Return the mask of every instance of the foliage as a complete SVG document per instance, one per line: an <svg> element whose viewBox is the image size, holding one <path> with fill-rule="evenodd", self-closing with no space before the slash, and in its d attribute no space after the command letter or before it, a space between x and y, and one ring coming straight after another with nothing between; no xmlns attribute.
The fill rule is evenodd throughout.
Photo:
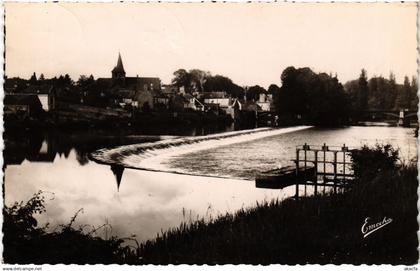
<svg viewBox="0 0 420 271"><path fill-rule="evenodd" d="M413 110L417 110L418 99L417 94L418 88L416 76L412 78L411 83L408 77L405 76L403 85L397 84L395 79L395 75L391 72L388 79L381 76L375 76L369 79L367 77L367 72L363 69L358 80L352 80L347 82L344 86L346 91L350 97L351 107L354 112L363 111L390 110L408 109ZM356 118L361 117L356 114Z"/></svg>
<svg viewBox="0 0 420 271"><path fill-rule="evenodd" d="M361 178L370 179L374 178L378 174L387 170L396 168L399 160L399 153L398 149L394 149L390 144L383 145L377 144L374 148L370 148L365 145L361 149L351 150L352 168L355 175L359 180Z"/></svg>
<svg viewBox="0 0 420 271"><path fill-rule="evenodd" d="M347 114L349 110L348 103L348 98L337 78L324 73L316 74L309 67L296 69L293 67L288 67L283 72L281 76L282 86L276 99L280 115L299 115L304 117L308 122L320 125L331 125L345 123L347 119Z"/></svg>
<svg viewBox="0 0 420 271"><path fill-rule="evenodd" d="M224 91L231 96L237 98L243 98L244 93L244 89L236 84L229 78L221 75L217 75L213 76L210 72L203 71L198 69L194 69L187 71L184 69L179 69L173 73L174 77L171 83L178 87L183 87L187 93L199 92L208 91Z"/></svg>
<svg viewBox="0 0 420 271"><path fill-rule="evenodd" d="M225 92L235 98L240 98L241 100L244 96L244 89L241 87L237 85L229 78L221 75L217 75L213 76L209 75L206 80L205 84L204 85L204 91L227 91Z"/></svg>
<svg viewBox="0 0 420 271"><path fill-rule="evenodd" d="M77 216L83 209L81 209L73 216L67 225L61 225L50 233L48 224L40 228L34 215L45 212L45 199L41 190L25 203L21 202L16 202L10 207L5 206L3 212L4 221L3 228L4 236L3 240L4 248L4 252L3 256L6 263L33 264L41 264L48 263L55 264L62 263L67 264L72 263L85 264L104 263L139 263L138 249L133 249L127 245L123 245L124 241L131 238L119 238L113 237L106 239L95 236L98 230L110 226L106 224L98 228L94 228L90 231L86 233L84 225L76 229L73 224Z"/></svg>
<svg viewBox="0 0 420 271"><path fill-rule="evenodd" d="M258 101L260 93L261 94L267 93L267 91L262 87L258 85L257 85L249 87L246 91L246 97L248 101Z"/></svg>
<svg viewBox="0 0 420 271"><path fill-rule="evenodd" d="M196 91L202 92L204 89L204 85L210 73L197 69L193 69L188 71L188 72L184 69L179 69L173 73L174 77L172 80L172 84L178 87L184 87L185 91L189 93Z"/></svg>

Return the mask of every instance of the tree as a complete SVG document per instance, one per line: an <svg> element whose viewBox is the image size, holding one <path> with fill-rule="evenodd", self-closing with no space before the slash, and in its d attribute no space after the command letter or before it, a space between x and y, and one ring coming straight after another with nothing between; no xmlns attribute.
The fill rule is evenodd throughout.
<svg viewBox="0 0 420 271"><path fill-rule="evenodd" d="M278 109L280 114L291 115L302 115L306 113L306 91L307 87L310 82L309 78L313 77L313 72L308 68L303 68L297 69L293 67L288 67L282 72L281 76L282 86L279 93L277 103L279 104Z"/></svg>
<svg viewBox="0 0 420 271"><path fill-rule="evenodd" d="M280 87L275 84L271 84L268 89L269 90L267 90L269 94L276 95L280 92Z"/></svg>
<svg viewBox="0 0 420 271"><path fill-rule="evenodd" d="M258 101L260 94L266 94L267 92L264 88L258 85L256 85L248 88L245 94L248 101L255 100L253 101Z"/></svg>
<svg viewBox="0 0 420 271"><path fill-rule="evenodd" d="M76 85L82 88L83 88L87 87L95 82L93 76L91 75L88 77L84 75L80 75L80 76L77 82L76 81Z"/></svg>
<svg viewBox="0 0 420 271"><path fill-rule="evenodd" d="M36 83L37 81L36 73L34 72L32 76L30 78L30 80L29 78L30 83Z"/></svg>
<svg viewBox="0 0 420 271"><path fill-rule="evenodd" d="M190 90L191 80L190 74L184 69L179 69L173 73L174 77L172 80L172 84L178 87L184 87L186 91L187 90Z"/></svg>
<svg viewBox="0 0 420 271"><path fill-rule="evenodd" d="M73 85L73 81L69 75L70 74L65 74L64 79L64 84L68 86Z"/></svg>
<svg viewBox="0 0 420 271"><path fill-rule="evenodd" d="M387 110L392 109L395 99L391 92L391 82L381 76L377 77L373 77L369 80L368 85L369 89L368 94L368 103L367 110Z"/></svg>
<svg viewBox="0 0 420 271"><path fill-rule="evenodd" d="M189 71L189 72L191 80L191 87L193 91L197 91L200 92L204 91L204 85L208 77L209 77L212 75L208 72L197 69L193 69Z"/></svg>
<svg viewBox="0 0 420 271"><path fill-rule="evenodd" d="M411 100L410 109L416 111L418 110L418 105L419 101L418 94L418 82L416 77L414 76L412 77L411 86Z"/></svg>
<svg viewBox="0 0 420 271"><path fill-rule="evenodd" d="M389 97L390 102L389 103L389 109L394 109L396 105L396 103L398 92L397 85L395 77L395 75L391 70L389 77L389 93L387 94Z"/></svg>
<svg viewBox="0 0 420 271"><path fill-rule="evenodd" d="M224 91L229 95L232 97L242 99L244 95L244 89L234 83L233 82L230 78L220 75L216 75L214 76L208 76L205 83L204 84L204 91Z"/></svg>
<svg viewBox="0 0 420 271"><path fill-rule="evenodd" d="M345 122L347 119L349 108L348 96L344 91L343 87L336 77L333 77L325 73L316 74L308 67L296 69L293 67L288 67L283 72L281 76L282 81L282 85L276 102L279 104L278 109L280 115L290 116L294 117L300 115L311 123L322 125L333 125Z"/></svg>
<svg viewBox="0 0 420 271"><path fill-rule="evenodd" d="M411 101L411 92L412 92L409 78L407 77L409 76L405 76L404 79L404 84L399 89L397 100L397 109L407 109L410 107Z"/></svg>
<svg viewBox="0 0 420 271"><path fill-rule="evenodd" d="M212 76L210 72L205 71L197 69L192 69L188 71L184 69L179 69L173 73L174 77L172 80L172 84L178 87L183 87L189 93L195 92L212 91L223 91L227 93L232 97L238 98L242 98L244 94L244 89L234 83L230 78L220 75Z"/></svg>
<svg viewBox="0 0 420 271"><path fill-rule="evenodd" d="M45 79L43 74L41 73L40 77L39 78L40 81L44 81Z"/></svg>
<svg viewBox="0 0 420 271"><path fill-rule="evenodd" d="M367 77L367 73L365 69L362 69L359 78L359 93L358 98L359 102L358 107L357 109L362 111L367 110L368 106L369 89L368 84Z"/></svg>

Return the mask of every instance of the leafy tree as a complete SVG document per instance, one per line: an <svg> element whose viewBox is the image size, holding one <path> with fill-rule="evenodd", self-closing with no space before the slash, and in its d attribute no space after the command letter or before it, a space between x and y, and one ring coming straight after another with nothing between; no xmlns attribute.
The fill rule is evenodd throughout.
<svg viewBox="0 0 420 271"><path fill-rule="evenodd" d="M253 101L251 100L258 101L259 97L259 95L265 93L266 95L267 91L264 88L258 85L257 85L249 87L246 91L246 94L245 94L248 101Z"/></svg>
<svg viewBox="0 0 420 271"><path fill-rule="evenodd" d="M197 91L200 92L204 91L204 85L208 77L209 77L212 75L208 72L207 72L197 69L193 69L189 71L189 72L191 80L191 88L193 91Z"/></svg>
<svg viewBox="0 0 420 271"><path fill-rule="evenodd" d="M69 75L67 74L65 74L64 79L64 84L68 86L73 85L74 82L73 81Z"/></svg>
<svg viewBox="0 0 420 271"><path fill-rule="evenodd" d="M397 85L395 77L395 74L392 72L390 72L389 79L389 93L386 93L386 94L389 99L388 104L388 108L390 109L394 109L396 105L396 101L398 93Z"/></svg>
<svg viewBox="0 0 420 271"><path fill-rule="evenodd" d="M178 87L183 87L187 90L189 91L190 90L191 82L191 77L189 73L184 69L179 69L173 73L174 77L172 80L172 84Z"/></svg>
<svg viewBox="0 0 420 271"><path fill-rule="evenodd" d="M412 78L411 85L411 100L410 109L416 111L418 110L418 105L419 101L418 94L418 83L417 78L413 76Z"/></svg>
<svg viewBox="0 0 420 271"><path fill-rule="evenodd" d="M224 91L232 97L236 98L240 98L242 99L244 95L244 89L234 83L233 82L230 78L220 75L217 75L213 76L208 76L205 83L204 84L204 91Z"/></svg>
<svg viewBox="0 0 420 271"><path fill-rule="evenodd" d="M244 94L243 88L235 84L230 78L220 75L212 76L210 72L202 71L204 70L194 69L187 71L184 69L179 69L173 73L174 77L172 80L172 84L178 87L184 87L186 92L191 93L195 91L199 92L208 91L224 91L233 97L238 98L242 98Z"/></svg>
<svg viewBox="0 0 420 271"><path fill-rule="evenodd" d="M92 84L95 83L93 76L91 75L88 77L84 75L81 75L76 83L76 85L83 88L87 87Z"/></svg>
<svg viewBox="0 0 420 271"><path fill-rule="evenodd" d="M275 84L271 84L268 88L268 90L267 90L269 94L277 95L280 91L280 87Z"/></svg>
<svg viewBox="0 0 420 271"><path fill-rule="evenodd" d="M296 69L293 67L287 67L281 75L282 86L278 98L278 109L280 114L295 115L303 115L306 111L306 86L309 82L308 78L303 77L313 77L313 72L309 68L303 69Z"/></svg>
<svg viewBox="0 0 420 271"><path fill-rule="evenodd" d="M349 108L349 103L347 95L344 91L343 87L336 77L324 73L316 74L309 67L296 69L293 67L288 67L282 73L281 78L283 83L278 96L275 102L279 104L278 109L280 115L286 115L294 117L301 115L309 122L322 125L325 124L333 124L342 123L346 121Z"/></svg>
<svg viewBox="0 0 420 271"><path fill-rule="evenodd" d="M411 92L412 92L409 78L407 77L409 76L405 76L403 85L400 89L398 93L397 102L397 109L407 109L410 107L411 101Z"/></svg>

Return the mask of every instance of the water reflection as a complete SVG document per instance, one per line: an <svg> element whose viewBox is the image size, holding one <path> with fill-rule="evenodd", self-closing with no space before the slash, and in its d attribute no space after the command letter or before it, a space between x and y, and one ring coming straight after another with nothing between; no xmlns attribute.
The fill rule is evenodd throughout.
<svg viewBox="0 0 420 271"><path fill-rule="evenodd" d="M112 165L111 166L111 170L116 178L117 186L118 192L119 190L122 178L123 173L124 171L124 167L120 165L114 164Z"/></svg>
<svg viewBox="0 0 420 271"><path fill-rule="evenodd" d="M5 165L20 165L25 159L32 162L53 162L56 156L68 158L69 154L73 148L76 152L76 158L80 165L86 165L89 161L89 153L101 148L107 148L122 145L155 141L160 140L160 135L192 136L205 135L225 131L230 131L242 129L234 124L222 126L187 127L162 129L150 128L145 127L142 132L126 130L122 131L110 131L92 130L76 131L55 129L53 130L24 130L22 129L5 131L4 136L5 149L3 153L4 157Z"/></svg>

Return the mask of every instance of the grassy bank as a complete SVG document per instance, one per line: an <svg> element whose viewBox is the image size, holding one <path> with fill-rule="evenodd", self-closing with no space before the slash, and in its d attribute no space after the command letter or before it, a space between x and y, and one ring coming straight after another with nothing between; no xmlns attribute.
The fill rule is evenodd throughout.
<svg viewBox="0 0 420 271"><path fill-rule="evenodd" d="M62 262L82 263L107 262L142 264L146 263L165 264L191 263L202 264L247 263L260 264L281 263L286 264L325 263L378 264L382 263L399 264L415 264L418 258L417 249L417 168L414 164L402 165L398 163L398 154L389 146L378 146L374 149L365 148L353 154L353 166L357 177L351 189L339 194L327 194L294 200L274 201L212 219L200 220L182 224L178 227L167 231L133 249L123 245L123 239L114 238L104 240L82 230L72 228L71 222L55 232L49 233L38 227L32 216L33 210L43 211L43 202L17 205L5 209L4 240L4 258L7 263L37 262L47 263ZM372 225L386 218L391 218L392 222L364 238L360 229L368 216ZM21 209L25 211L18 214Z"/></svg>
<svg viewBox="0 0 420 271"><path fill-rule="evenodd" d="M417 235L416 182L417 170L414 166L401 169L396 172L383 172L367 184L360 184L348 192L341 194L331 194L297 200L288 200L281 202L271 202L238 212L233 215L224 215L210 222L198 221L168 231L154 240L147 242L142 248L142 255L146 263L252 263L257 264L282 263L286 264L307 263L352 263L356 264L367 263L413 264L417 259ZM372 221L379 222L385 217L394 219L392 223L365 238L361 232L361 227L366 217L370 217Z"/></svg>

